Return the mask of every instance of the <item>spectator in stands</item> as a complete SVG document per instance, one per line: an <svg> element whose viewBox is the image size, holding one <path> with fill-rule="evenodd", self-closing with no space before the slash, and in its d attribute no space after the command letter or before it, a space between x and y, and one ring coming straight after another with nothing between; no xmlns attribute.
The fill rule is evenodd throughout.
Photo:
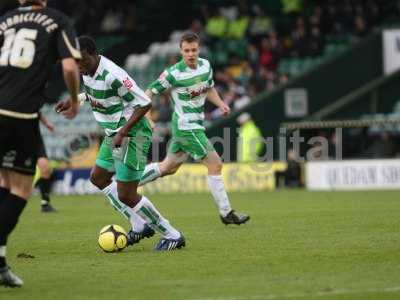
<svg viewBox="0 0 400 300"><path fill-rule="evenodd" d="M359 15L355 17L354 22L353 37L353 41L356 42L360 40L365 37L368 33L368 30L367 25L365 19L361 16Z"/></svg>
<svg viewBox="0 0 400 300"><path fill-rule="evenodd" d="M282 1L283 9L283 13L289 15L296 15L300 13L302 9L303 5L303 1L301 0L280 0Z"/></svg>
<svg viewBox="0 0 400 300"><path fill-rule="evenodd" d="M257 48L254 44L250 43L249 43L247 47L247 60L254 71L254 72L258 73L259 65L259 52Z"/></svg>
<svg viewBox="0 0 400 300"><path fill-rule="evenodd" d="M108 10L102 22L101 26L101 30L106 33L113 33L118 32L122 30L124 25L124 21L122 11L117 8L113 8L113 9Z"/></svg>
<svg viewBox="0 0 400 300"><path fill-rule="evenodd" d="M278 34L276 30L275 29L271 29L268 33L268 37L270 48L276 64L278 64L280 59L281 59L283 53L283 49L282 44L278 36Z"/></svg>
<svg viewBox="0 0 400 300"><path fill-rule="evenodd" d="M284 73L282 73L281 75L280 73L279 80L279 84L285 84L289 81L289 77L288 74Z"/></svg>
<svg viewBox="0 0 400 300"><path fill-rule="evenodd" d="M241 60L237 55L233 55L230 57L229 64L226 69L227 74L232 78L235 79L237 79L241 77L245 71L247 64L244 60Z"/></svg>
<svg viewBox="0 0 400 300"><path fill-rule="evenodd" d="M320 28L317 26L313 26L310 32L310 36L308 40L308 53L306 53L310 56L316 56L321 55L323 51L324 43L323 39L321 35Z"/></svg>
<svg viewBox="0 0 400 300"><path fill-rule="evenodd" d="M299 17L296 22L296 26L291 35L292 43L291 56L297 57L306 56L308 53L308 38L306 28L305 21L303 17Z"/></svg>
<svg viewBox="0 0 400 300"><path fill-rule="evenodd" d="M246 93L246 89L242 86L237 86L235 90L235 98L233 102L233 109L235 110L239 110L248 105L249 103L250 105L250 98L248 94Z"/></svg>
<svg viewBox="0 0 400 300"><path fill-rule="evenodd" d="M254 16L253 16L251 23L249 29L249 33L252 43L256 43L272 29L273 25L272 19L266 15L264 11L257 5L256 5L252 8Z"/></svg>
<svg viewBox="0 0 400 300"><path fill-rule="evenodd" d="M277 61L276 61L272 51L270 42L268 38L263 38L261 41L260 51L259 58L259 63L261 67L265 68L269 71L271 71L276 70L277 66Z"/></svg>
<svg viewBox="0 0 400 300"><path fill-rule="evenodd" d="M221 14L220 9L216 8L214 8L211 15L206 21L206 27L205 29L207 34L209 38L208 40L211 44L215 42L215 41L224 37L226 33L228 25L228 20Z"/></svg>
<svg viewBox="0 0 400 300"><path fill-rule="evenodd" d="M195 33L199 36L202 41L206 41L206 34L203 27L203 23L198 19L194 19L191 24L189 28L189 31Z"/></svg>
<svg viewBox="0 0 400 300"><path fill-rule="evenodd" d="M228 28L226 37L231 39L240 40L244 38L247 32L250 20L248 15L247 15L245 11L240 11L239 16L235 19L229 22L228 24Z"/></svg>

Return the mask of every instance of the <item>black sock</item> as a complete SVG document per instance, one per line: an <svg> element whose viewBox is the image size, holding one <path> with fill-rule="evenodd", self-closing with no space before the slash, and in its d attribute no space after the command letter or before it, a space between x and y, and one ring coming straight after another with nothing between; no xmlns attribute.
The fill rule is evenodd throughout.
<svg viewBox="0 0 400 300"><path fill-rule="evenodd" d="M0 256L0 269L4 268L4 266L5 268L7 264L6 261L5 257Z"/></svg>
<svg viewBox="0 0 400 300"><path fill-rule="evenodd" d="M18 222L19 217L28 202L26 200L13 194L9 194L6 198L0 205L0 245L7 245L7 239L9 235L13 230Z"/></svg>
<svg viewBox="0 0 400 300"><path fill-rule="evenodd" d="M2 203L6 198L9 193L9 189L8 189L1 187L0 188L0 203Z"/></svg>
<svg viewBox="0 0 400 300"><path fill-rule="evenodd" d="M42 205L46 205L49 204L50 200L50 195L51 181L50 179L40 178L37 183L36 185L39 189L41 194L41 199L47 203L42 202Z"/></svg>

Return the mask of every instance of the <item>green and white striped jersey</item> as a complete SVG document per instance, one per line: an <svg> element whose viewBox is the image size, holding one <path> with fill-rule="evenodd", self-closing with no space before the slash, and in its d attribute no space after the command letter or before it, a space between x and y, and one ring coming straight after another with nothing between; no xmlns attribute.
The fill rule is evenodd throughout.
<svg viewBox="0 0 400 300"><path fill-rule="evenodd" d="M161 74L157 80L150 84L149 89L155 94L159 94L168 89L171 89L171 94L174 108L174 112L172 120L174 126L179 130L192 130L197 129L204 130L203 121L204 123L204 106L208 90L214 86L213 73L211 66L208 60L199 57L197 68L193 70L185 64L183 60L168 68Z"/></svg>
<svg viewBox="0 0 400 300"><path fill-rule="evenodd" d="M101 59L98 68L94 76L83 76L83 81L87 99L90 103L95 118L99 125L104 129L107 136L112 136L127 122L133 113L136 107L143 107L149 105L151 101L144 91L138 87L133 79L124 70L108 59L101 55ZM143 118L131 130L138 130L142 126L148 126L148 121Z"/></svg>

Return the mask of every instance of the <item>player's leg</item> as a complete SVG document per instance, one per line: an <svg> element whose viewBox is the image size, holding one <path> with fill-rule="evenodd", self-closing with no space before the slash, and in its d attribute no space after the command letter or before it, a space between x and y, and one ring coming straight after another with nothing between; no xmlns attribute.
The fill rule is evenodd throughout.
<svg viewBox="0 0 400 300"><path fill-rule="evenodd" d="M134 241L139 243L140 239L154 235L154 231L149 228L142 219L136 216L129 207L119 200L118 195L117 189L117 185L116 181L112 179L114 173L108 171L96 165L92 170L90 179L93 184L100 189L109 201L114 208L116 210L131 223L132 231L137 232ZM133 244L133 240L129 239L129 244Z"/></svg>
<svg viewBox="0 0 400 300"><path fill-rule="evenodd" d="M112 179L115 172L114 161L113 156L112 158L111 138L105 137L98 153L95 165L92 170L90 179L93 184L100 189L109 201L111 205L131 223L132 229L130 232L136 232L134 238L129 239L129 245L140 241L141 238L154 236L154 231L149 228L141 218L136 216L134 212L127 206L119 200L116 181Z"/></svg>
<svg viewBox="0 0 400 300"><path fill-rule="evenodd" d="M169 146L167 157L163 161L159 163L157 162L146 165L143 175L139 184L139 186L145 185L147 183L155 180L160 177L171 175L176 173L180 166L187 160L188 156L182 149L181 138L179 137L173 137Z"/></svg>
<svg viewBox="0 0 400 300"><path fill-rule="evenodd" d="M50 197L51 181L52 169L50 165L50 162L46 156L39 156L39 158L37 164L40 173L40 177L36 183L35 186L39 188L40 193L41 197L41 211L44 212L56 212L56 211L50 203Z"/></svg>
<svg viewBox="0 0 400 300"><path fill-rule="evenodd" d="M9 188L9 192L2 200L0 204L0 284L11 286L20 286L23 284L22 280L12 273L6 262L6 248L8 238L16 226L21 215L32 192L32 185L37 159L37 155L39 132L38 120L20 120L3 117L0 117L0 166L2 181L5 181Z"/></svg>
<svg viewBox="0 0 400 300"><path fill-rule="evenodd" d="M164 237L155 245L155 250L160 251L167 251L181 248L185 246L185 239L183 235L169 223L169 221L159 212L151 201L146 197L137 193L138 181L124 182L118 180L118 195L121 201L123 202L128 206L139 216L154 230L160 233Z"/></svg>
<svg viewBox="0 0 400 300"><path fill-rule="evenodd" d="M137 193L137 188L140 180L143 176L147 157L151 142L150 135L144 135L139 138L135 137L126 138L122 147L114 149L113 156L115 160L116 177L118 185L118 197L125 205L129 206L136 215L141 218L154 230L160 233L163 237L156 246L154 250L164 251L178 249L185 246L185 240L182 234L178 231L165 219L148 198Z"/></svg>
<svg viewBox="0 0 400 300"><path fill-rule="evenodd" d="M39 170L40 178L36 181L35 186L38 187L41 195L41 212L57 212L50 203L50 198L51 180L52 170L49 159L48 159L43 139L41 134L38 145L38 154L37 169Z"/></svg>
<svg viewBox="0 0 400 300"><path fill-rule="evenodd" d="M250 218L248 215L234 211L231 207L230 201L224 185L222 174L222 161L216 151L213 151L208 153L202 161L202 163L207 167L208 171L207 182L215 203L219 210L221 221L226 225L231 224L235 224L239 225L247 222Z"/></svg>
<svg viewBox="0 0 400 300"><path fill-rule="evenodd" d="M1 169L0 172L0 204L3 202L8 195L10 191L10 187L8 177L6 177L5 172L1 172ZM5 174L2 174L3 173Z"/></svg>
<svg viewBox="0 0 400 300"><path fill-rule="evenodd" d="M194 159L200 159L203 164L207 167L208 171L207 182L215 203L218 208L221 220L224 224L235 224L239 225L246 222L250 219L247 215L235 212L231 207L230 201L225 188L222 173L222 161L212 145L203 131L199 130L194 130L185 138L189 141L184 148L185 152L189 153Z"/></svg>
<svg viewBox="0 0 400 300"><path fill-rule="evenodd" d="M186 153L182 152L176 153L168 153L167 157L163 161L159 163L157 162L146 165L143 175L139 184L141 186L149 182L156 180L157 178L175 174L179 168L188 157Z"/></svg>
<svg viewBox="0 0 400 300"><path fill-rule="evenodd" d="M23 281L11 272L6 262L6 248L8 237L17 225L19 218L23 211L27 203L27 199L31 196L32 188L33 176L20 174L12 171L3 171L1 173L1 177L8 178L10 185L10 192L0 204L0 285L2 284L14 287L18 287L22 285Z"/></svg>

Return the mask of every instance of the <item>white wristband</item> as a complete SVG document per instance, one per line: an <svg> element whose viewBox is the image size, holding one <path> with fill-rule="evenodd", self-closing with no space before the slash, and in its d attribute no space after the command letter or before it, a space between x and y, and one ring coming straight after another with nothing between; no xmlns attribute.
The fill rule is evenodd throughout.
<svg viewBox="0 0 400 300"><path fill-rule="evenodd" d="M78 101L81 107L87 99L86 93L82 93L78 95Z"/></svg>

